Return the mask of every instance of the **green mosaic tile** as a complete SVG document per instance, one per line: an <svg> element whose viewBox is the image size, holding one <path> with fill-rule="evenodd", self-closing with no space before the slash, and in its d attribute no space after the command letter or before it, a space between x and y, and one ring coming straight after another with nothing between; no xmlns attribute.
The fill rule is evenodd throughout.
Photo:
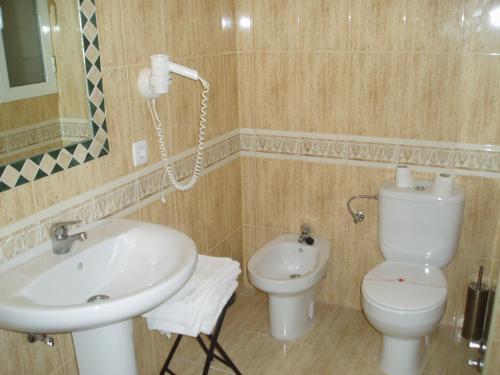
<svg viewBox="0 0 500 375"><path fill-rule="evenodd" d="M0 192L2 192L12 189L9 186L4 183L0 181Z"/></svg>
<svg viewBox="0 0 500 375"><path fill-rule="evenodd" d="M39 169L34 179L37 180L41 178L49 176L41 169Z"/></svg>

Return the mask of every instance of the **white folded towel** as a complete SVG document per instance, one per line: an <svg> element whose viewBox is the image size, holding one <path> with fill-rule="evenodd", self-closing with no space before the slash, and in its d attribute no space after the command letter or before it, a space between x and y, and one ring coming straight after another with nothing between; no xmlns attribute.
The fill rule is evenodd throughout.
<svg viewBox="0 0 500 375"><path fill-rule="evenodd" d="M239 263L229 258L222 258L203 256L199 256L197 267L191 278L182 289L160 306L143 315L147 320L148 328L168 333L176 333L195 337L201 332L210 334L223 308L238 286L237 277L241 272Z"/></svg>

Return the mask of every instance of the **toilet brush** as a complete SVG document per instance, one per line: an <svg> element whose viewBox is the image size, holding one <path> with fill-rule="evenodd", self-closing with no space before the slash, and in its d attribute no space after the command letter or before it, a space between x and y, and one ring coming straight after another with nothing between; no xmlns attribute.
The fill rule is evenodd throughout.
<svg viewBox="0 0 500 375"><path fill-rule="evenodd" d="M485 314L487 306L489 289L486 285L482 284L483 270L482 264L479 269L478 279L477 282L471 282L468 286L467 295L464 318L464 323L462 329L462 336L467 339L476 341L482 339Z"/></svg>

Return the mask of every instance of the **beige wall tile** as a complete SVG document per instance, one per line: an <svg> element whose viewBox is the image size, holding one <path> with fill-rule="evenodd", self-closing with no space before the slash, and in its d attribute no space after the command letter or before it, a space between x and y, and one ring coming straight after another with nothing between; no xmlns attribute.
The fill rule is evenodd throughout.
<svg viewBox="0 0 500 375"><path fill-rule="evenodd" d="M78 369L76 359L65 362L65 363L63 367L51 374L52 375L78 375Z"/></svg>
<svg viewBox="0 0 500 375"><path fill-rule="evenodd" d="M163 127L172 140L172 153L176 154L197 145L198 141L200 108L199 83L179 76L174 76L167 96L168 102L168 126ZM178 59L177 63L197 69L197 59L191 58L189 59ZM217 125L209 121L208 125L208 129ZM167 108L161 106L161 110L165 112ZM209 106L209 112L213 109Z"/></svg>
<svg viewBox="0 0 500 375"><path fill-rule="evenodd" d="M361 50L378 51L400 51L402 48L404 29L404 0L351 0L351 31L350 46L352 50L357 51Z"/></svg>
<svg viewBox="0 0 500 375"><path fill-rule="evenodd" d="M331 0L311 0L307 1L298 2L300 10L300 50L316 51L321 50L347 50L349 47L349 10L350 0L344 0L339 1Z"/></svg>
<svg viewBox="0 0 500 375"><path fill-rule="evenodd" d="M94 186L97 187L103 184L134 171L131 150L133 139L132 128L130 118L130 111L122 107L122 105L129 106L128 82L127 70L124 66L123 68L103 69L103 82L106 92L106 120L108 127L108 133L110 145L110 154L104 158L100 158L88 164L90 168Z"/></svg>
<svg viewBox="0 0 500 375"><path fill-rule="evenodd" d="M199 74L210 83L208 118L209 125L207 129L208 139L213 138L225 133L227 128L227 119L225 93L225 78L224 61L222 55L198 57Z"/></svg>
<svg viewBox="0 0 500 375"><path fill-rule="evenodd" d="M193 239L200 254L205 254L208 250L206 220L205 188L203 179L200 179L196 186L191 190L187 192L175 192L175 197L177 212L177 229L178 229Z"/></svg>
<svg viewBox="0 0 500 375"><path fill-rule="evenodd" d="M76 354L73 345L72 337L71 333L63 333L59 334L54 334L53 336L58 346L57 350L60 352L61 357L64 361L68 370L76 368Z"/></svg>
<svg viewBox="0 0 500 375"><path fill-rule="evenodd" d="M269 50L278 51L289 50L296 51L299 47L299 32L298 17L299 15L298 2L294 1L280 0L253 0L253 24L254 46L254 50Z"/></svg>
<svg viewBox="0 0 500 375"><path fill-rule="evenodd" d="M491 198L500 196L500 180L472 177L459 177L456 182L465 188L465 206L463 222L459 246L459 253L474 257L491 259L494 255L495 245L498 233L498 225L500 222L500 200Z"/></svg>
<svg viewBox="0 0 500 375"><path fill-rule="evenodd" d="M500 88L498 84L500 80L500 56L464 55L463 62L461 96L461 118L459 124L458 137L459 142L469 143L500 144L500 126L498 126L498 119L500 116L500 103L498 99L500 96Z"/></svg>
<svg viewBox="0 0 500 375"><path fill-rule="evenodd" d="M9 190L0 193L0 205L1 209L0 222L0 226L4 226L12 224L21 219L31 215L37 212L33 188L33 184L28 183Z"/></svg>
<svg viewBox="0 0 500 375"><path fill-rule="evenodd" d="M124 30L123 29L122 15L121 0L110 0L106 1L96 1L96 12L99 35L99 42L101 51L102 67L120 66L125 64Z"/></svg>
<svg viewBox="0 0 500 375"><path fill-rule="evenodd" d="M0 117L2 120L0 126L0 131L10 130L19 127L25 126L59 117L58 106L58 101L59 99L57 94L49 95L14 101L0 104Z"/></svg>
<svg viewBox="0 0 500 375"><path fill-rule="evenodd" d="M65 170L33 182L33 186L35 197L37 212L42 210L88 191L92 189L93 187L89 164L85 164L80 166Z"/></svg>
<svg viewBox="0 0 500 375"><path fill-rule="evenodd" d="M28 344L26 338L26 334L8 331L0 330L0 361L2 364L2 373L7 374L49 374L58 368L63 365L63 360L60 350L56 347L50 347L40 344Z"/></svg>
<svg viewBox="0 0 500 375"><path fill-rule="evenodd" d="M462 18L463 14L463 0L447 0L443 1L423 0L407 0L405 12L406 21L405 36L405 50L410 51L458 52L462 50L463 38Z"/></svg>
<svg viewBox="0 0 500 375"><path fill-rule="evenodd" d="M234 52L237 50L236 41L236 30L237 26L236 11L236 7L235 0L221 0L221 14L222 36L222 52Z"/></svg>
<svg viewBox="0 0 500 375"><path fill-rule="evenodd" d="M177 227L177 215L175 201L175 193L170 193L165 195L165 205L160 201L156 201L144 207L140 208L140 216L142 221L149 222L175 228Z"/></svg>
<svg viewBox="0 0 500 375"><path fill-rule="evenodd" d="M153 338L155 354L156 362L156 367L155 374L159 374L162 367L175 340L176 336L174 334L169 338L165 335L162 334L157 331L150 331Z"/></svg>
<svg viewBox="0 0 500 375"><path fill-rule="evenodd" d="M465 38L464 40L465 44L464 49L469 52L500 53L500 30L498 17L500 2L497 0L465 0L464 22Z"/></svg>
<svg viewBox="0 0 500 375"><path fill-rule="evenodd" d="M299 176L297 166L297 162L293 161L262 159L256 159L256 224L259 226L266 227L275 230L295 232L300 227L299 210L299 195L297 189L297 180Z"/></svg>
<svg viewBox="0 0 500 375"><path fill-rule="evenodd" d="M137 64L149 64L151 55L165 52L165 43L163 33L163 26L161 0L145 0L141 1L127 0L122 0L122 12L123 16L126 60L128 64L132 65Z"/></svg>
<svg viewBox="0 0 500 375"><path fill-rule="evenodd" d="M200 55L216 54L224 51L224 41L225 37L222 27L222 0L214 0L210 1L202 0L195 0L196 29L197 43L197 53Z"/></svg>
<svg viewBox="0 0 500 375"><path fill-rule="evenodd" d="M223 57L223 61L225 76L225 92L226 118L226 132L239 128L239 111L238 88L238 69L237 54L225 54Z"/></svg>
<svg viewBox="0 0 500 375"><path fill-rule="evenodd" d="M236 37L237 51L249 51L253 50L253 0L235 0L236 14L235 24L236 30Z"/></svg>
<svg viewBox="0 0 500 375"><path fill-rule="evenodd" d="M64 50L55 52L55 56L57 63L57 81L59 101L58 100L59 117L66 118L75 118L88 119L89 115L87 89L84 67L82 63L83 58L82 51L78 50L74 51L70 49L67 51Z"/></svg>
<svg viewBox="0 0 500 375"><path fill-rule="evenodd" d="M154 374L156 370L156 355L154 345L153 336L147 327L146 319L142 317L138 317L132 320L133 324L133 336L138 372L141 374Z"/></svg>
<svg viewBox="0 0 500 375"><path fill-rule="evenodd" d="M300 126L297 109L299 104L298 98L299 60L299 53L255 53L253 57L254 59L254 106L255 120L254 127L279 130L299 130Z"/></svg>
<svg viewBox="0 0 500 375"><path fill-rule="evenodd" d="M403 80L402 58L400 54L377 53L352 53L349 73L351 82L350 93L350 133L358 135L394 137L400 137L402 123L400 106Z"/></svg>
<svg viewBox="0 0 500 375"><path fill-rule="evenodd" d="M205 176L206 217L208 245L209 250L221 242L242 225L241 202L241 172L239 160L235 160L229 164Z"/></svg>
<svg viewBox="0 0 500 375"><path fill-rule="evenodd" d="M487 374L488 374L492 375L500 372L500 341L493 341L491 347L490 346L488 350L491 352L488 354L491 359L491 360L487 365L486 370L487 368Z"/></svg>
<svg viewBox="0 0 500 375"><path fill-rule="evenodd" d="M349 134L349 57L347 53L300 53L299 89L300 101L300 119L301 131L343 134Z"/></svg>
<svg viewBox="0 0 500 375"><path fill-rule="evenodd" d="M241 178L242 200L242 223L248 225L256 225L256 204L258 197L256 194L256 159L254 158L243 157L241 160Z"/></svg>
<svg viewBox="0 0 500 375"><path fill-rule="evenodd" d="M243 242L243 226L242 226L230 235L229 239L230 243L230 251L231 249L230 257L234 260L238 261L240 263L240 267L242 271L242 273L239 278L240 280L240 286L242 282L242 276L246 265L244 257Z"/></svg>
<svg viewBox="0 0 500 375"><path fill-rule="evenodd" d="M299 232L301 223L307 223L311 225L313 235L328 238L343 238L345 233L344 229L346 225L347 215L345 207L345 203L342 199L342 186L344 182L344 175L345 167L332 164L315 164L304 162L297 162L297 180L295 184L295 188L298 194L298 211L299 215L296 219L291 217L292 225L296 225L294 232Z"/></svg>
<svg viewBox="0 0 500 375"><path fill-rule="evenodd" d="M461 56L444 54L409 54L404 57L403 93L404 101L402 119L404 126L401 132L402 138L435 140L440 141L455 141L458 118L459 104L460 80Z"/></svg>
<svg viewBox="0 0 500 375"><path fill-rule="evenodd" d="M163 0L164 35L167 53L173 58L190 57L196 56L195 0Z"/></svg>
<svg viewBox="0 0 500 375"><path fill-rule="evenodd" d="M243 277L243 286L247 288L253 289L253 287L248 280L248 275L247 266L249 258L255 253L256 233L256 226L244 225L243 228L243 261L244 267L242 267Z"/></svg>
<svg viewBox="0 0 500 375"><path fill-rule="evenodd" d="M238 53L237 58L238 70L237 74L238 84L238 100L239 126L242 128L253 128L254 110L253 83L254 85L253 66L253 55L250 53Z"/></svg>
<svg viewBox="0 0 500 375"><path fill-rule="evenodd" d="M217 245L210 249L208 253L209 256L218 257L231 257L230 239L228 238L224 240Z"/></svg>

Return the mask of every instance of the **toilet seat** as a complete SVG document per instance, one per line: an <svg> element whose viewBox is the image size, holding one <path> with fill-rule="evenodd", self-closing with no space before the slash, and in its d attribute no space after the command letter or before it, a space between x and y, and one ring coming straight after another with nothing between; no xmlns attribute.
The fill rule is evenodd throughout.
<svg viewBox="0 0 500 375"><path fill-rule="evenodd" d="M441 270L434 267L401 262L385 261L368 272L363 279L362 286L362 292L364 296L372 302L384 308L406 311L417 311L430 309L445 302L447 295L447 285L446 280Z"/></svg>

